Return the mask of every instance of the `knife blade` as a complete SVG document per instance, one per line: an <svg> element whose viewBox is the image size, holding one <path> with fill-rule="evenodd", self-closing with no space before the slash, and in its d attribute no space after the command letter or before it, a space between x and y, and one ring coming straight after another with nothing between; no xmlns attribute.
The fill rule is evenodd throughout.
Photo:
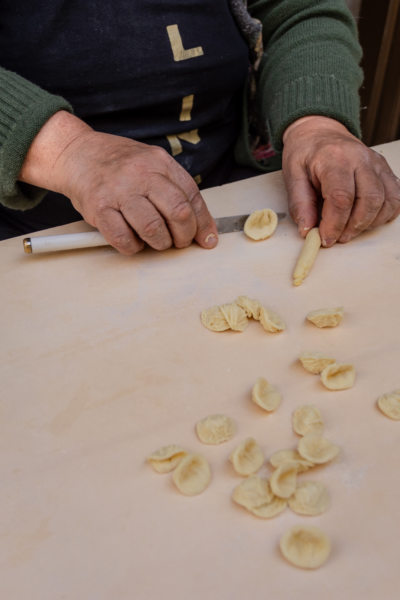
<svg viewBox="0 0 400 600"><path fill-rule="evenodd" d="M28 254L50 252L85 248L109 245L100 232L96 231L85 232L45 236L29 237L23 239L23 244L24 252ZM227 216L215 218L215 222L217 226L218 233L221 234L243 231L244 223L250 214L243 214L241 215ZM277 213L279 220L283 219L287 213Z"/></svg>

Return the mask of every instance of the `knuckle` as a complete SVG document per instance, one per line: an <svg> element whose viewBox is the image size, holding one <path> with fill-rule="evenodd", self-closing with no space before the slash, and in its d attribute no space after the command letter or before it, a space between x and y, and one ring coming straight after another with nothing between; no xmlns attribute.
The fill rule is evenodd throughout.
<svg viewBox="0 0 400 600"><path fill-rule="evenodd" d="M335 210L340 211L348 210L352 206L354 198L352 194L348 190L336 188L337 189L330 190L325 196L325 200L328 201Z"/></svg>
<svg viewBox="0 0 400 600"><path fill-rule="evenodd" d="M158 161L163 162L168 161L172 158L171 157L165 149L159 146L150 146L149 151L154 161Z"/></svg>
<svg viewBox="0 0 400 600"><path fill-rule="evenodd" d="M144 245L142 244L135 243L134 239L129 235L121 233L115 233L110 235L110 239L111 245L115 247L118 251L126 255L132 255L142 249Z"/></svg>
<svg viewBox="0 0 400 600"><path fill-rule="evenodd" d="M141 236L145 238L145 239L149 238L151 239L159 237L162 233L163 229L163 220L159 217L155 217L145 223L141 232Z"/></svg>
<svg viewBox="0 0 400 600"><path fill-rule="evenodd" d="M186 199L181 198L171 207L170 218L171 220L176 222L183 223L189 220L193 213L192 208Z"/></svg>
<svg viewBox="0 0 400 600"><path fill-rule="evenodd" d="M209 213L204 201L200 193L197 191L190 199L190 206L196 217L197 219L199 216L207 218L208 217L209 219Z"/></svg>

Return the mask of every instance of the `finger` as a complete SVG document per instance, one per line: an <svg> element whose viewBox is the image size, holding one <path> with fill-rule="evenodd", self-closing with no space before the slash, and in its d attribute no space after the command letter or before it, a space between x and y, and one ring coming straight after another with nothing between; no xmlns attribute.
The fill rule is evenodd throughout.
<svg viewBox="0 0 400 600"><path fill-rule="evenodd" d="M196 183L186 170L174 160L174 167L169 172L171 179L185 194L192 208L196 221L196 233L194 237L195 241L202 247L210 249L216 246L218 242L218 234L215 222L209 211Z"/></svg>
<svg viewBox="0 0 400 600"><path fill-rule="evenodd" d="M381 176L382 182L385 188L385 202L375 219L371 224L369 228L370 229L374 228L396 219L400 212L400 180L395 177L393 173L382 173Z"/></svg>
<svg viewBox="0 0 400 600"><path fill-rule="evenodd" d="M180 248L189 246L195 237L197 229L197 222L195 214L189 199L183 190L168 178L160 174L156 174L151 177L148 189L147 196L149 200L159 213L165 220L167 224L175 247Z"/></svg>
<svg viewBox="0 0 400 600"><path fill-rule="evenodd" d="M289 171L285 175L285 181L288 197L288 203L289 211L295 223L297 224L300 235L304 237L310 229L316 226L318 221L318 201L317 194L307 176L304 172L300 173L296 176Z"/></svg>
<svg viewBox="0 0 400 600"><path fill-rule="evenodd" d="M342 167L335 166L327 169L320 175L321 191L323 202L321 220L319 228L323 246L328 247L332 246L341 236L350 218L355 196L355 188L354 175L353 171Z"/></svg>
<svg viewBox="0 0 400 600"><path fill-rule="evenodd" d="M375 220L385 202L385 189L381 180L373 170L363 167L355 170L355 186L356 190L355 195L356 197L352 212L345 228L338 241L345 243L349 241L370 227L371 223Z"/></svg>
<svg viewBox="0 0 400 600"><path fill-rule="evenodd" d="M103 210L96 218L95 225L103 235L109 244L118 250L121 254L128 255L132 255L143 249L144 245L143 241L139 239L128 225L120 212L112 208L108 208Z"/></svg>
<svg viewBox="0 0 400 600"><path fill-rule="evenodd" d="M121 203L120 208L121 212L125 219L141 239L154 249L160 251L170 248L173 244L171 236L163 217L149 199L139 195L124 198Z"/></svg>
<svg viewBox="0 0 400 600"><path fill-rule="evenodd" d="M191 200L191 204L197 221L197 231L194 239L201 247L209 249L214 248L218 242L218 233L216 224L208 209L208 208L200 192L197 192Z"/></svg>

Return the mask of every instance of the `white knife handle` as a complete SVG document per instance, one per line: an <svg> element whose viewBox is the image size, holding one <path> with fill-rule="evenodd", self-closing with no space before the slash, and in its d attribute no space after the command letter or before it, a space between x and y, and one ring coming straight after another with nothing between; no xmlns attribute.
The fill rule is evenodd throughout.
<svg viewBox="0 0 400 600"><path fill-rule="evenodd" d="M77 233L47 236L43 236L27 238L23 239L23 244L25 253L40 253L92 247L109 245L100 232L94 231Z"/></svg>

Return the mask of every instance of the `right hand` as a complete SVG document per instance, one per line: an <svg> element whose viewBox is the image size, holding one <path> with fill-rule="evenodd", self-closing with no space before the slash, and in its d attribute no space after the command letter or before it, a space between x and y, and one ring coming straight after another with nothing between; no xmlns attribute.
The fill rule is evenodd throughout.
<svg viewBox="0 0 400 600"><path fill-rule="evenodd" d="M124 255L131 255L143 249L145 243L157 250L164 250L173 246L180 248L188 247L194 239L203 248L212 248L217 244L218 238L216 226L193 178L162 148L145 144L123 137L96 132L85 126L66 144L53 163L46 187L66 195L87 222L97 228L109 243ZM80 120L75 117L65 113L67 119Z"/></svg>

